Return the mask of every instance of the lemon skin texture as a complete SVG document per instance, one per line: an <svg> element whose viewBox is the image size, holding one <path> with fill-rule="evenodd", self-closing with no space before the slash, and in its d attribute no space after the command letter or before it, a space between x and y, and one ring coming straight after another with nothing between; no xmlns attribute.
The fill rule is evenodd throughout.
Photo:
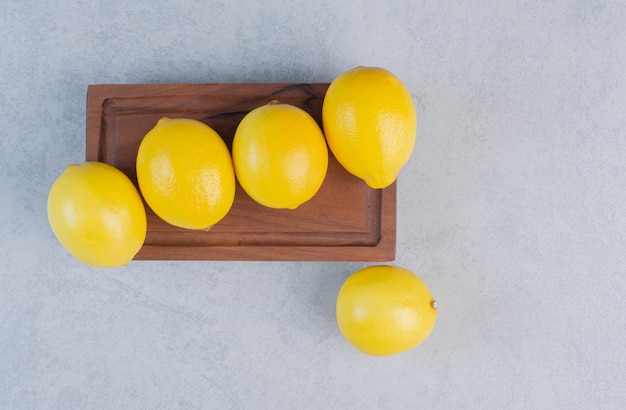
<svg viewBox="0 0 626 410"><path fill-rule="evenodd" d="M428 338L434 327L437 315L437 305L430 291L420 278L405 268L387 265L380 265L366 268L356 272L345 281L338 294L336 308L336 317L338 326L345 339L359 351L372 356L390 356L412 349Z"/></svg>
<svg viewBox="0 0 626 410"><path fill-rule="evenodd" d="M414 148L417 129L417 119L412 97L402 82L390 71L377 67L356 67L341 74L332 81L325 95L322 108L323 128L330 149L337 160L348 172L364 180L367 185L375 189L384 188L392 184L410 157Z"/></svg>
<svg viewBox="0 0 626 410"><path fill-rule="evenodd" d="M280 209L295 209L311 199L319 190L325 178L328 167L328 149L322 130L314 119L305 111L293 105L275 102L255 108L244 117L238 126L233 141L233 160L237 178L243 189L254 201L266 207Z"/></svg>
<svg viewBox="0 0 626 410"><path fill-rule="evenodd" d="M80 164L70 165L54 182L49 192L47 203L47 213L50 226L56 237L68 252L76 258L87 265L98 268L111 268L127 265L142 247L146 236L147 224L145 208L137 189L126 175L114 167L100 162L87 162Z"/></svg>
<svg viewBox="0 0 626 410"><path fill-rule="evenodd" d="M140 144L136 160L136 169L139 188L146 202L156 215L166 222L179 228L195 230L207 230L226 216L231 208L235 197L235 178L231 155L224 141L213 129L201 121L185 118L171 118L164 117L145 135Z"/></svg>

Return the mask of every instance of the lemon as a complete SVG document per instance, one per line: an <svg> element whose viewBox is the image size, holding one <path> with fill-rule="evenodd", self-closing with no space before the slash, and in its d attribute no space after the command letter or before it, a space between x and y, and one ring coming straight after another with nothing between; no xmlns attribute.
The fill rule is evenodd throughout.
<svg viewBox="0 0 626 410"><path fill-rule="evenodd" d="M305 111L292 105L274 102L257 108L247 113L238 126L234 135L232 152L235 171L238 180L244 190L253 200L269 208L294 209L311 199L320 189L328 170L328 149L321 129L315 120Z"/></svg>
<svg viewBox="0 0 626 410"><path fill-rule="evenodd" d="M235 178L231 155L224 141L213 129L201 121L185 118L171 118L164 117L143 137L138 150L136 161L137 178L140 190L146 202L156 215L171 225L186 229L207 230L226 216L233 204L235 195Z"/></svg>
<svg viewBox="0 0 626 410"><path fill-rule="evenodd" d="M54 182L49 192L47 204L47 212L49 223L55 235L62 245L76 258L87 265L100 268L117 267L125 265L133 258L143 245L146 235L147 225L145 209L139 193L128 177L113 166L99 162L86 162L81 164L70 165Z"/></svg>
<svg viewBox="0 0 626 410"><path fill-rule="evenodd" d="M336 316L338 327L347 341L363 353L376 356L387 356L403 352L413 348L425 340L431 333L435 324L437 313L437 305L428 288L420 278L405 268L386 265L380 265L366 268L356 272L345 281L338 294L336 308Z"/></svg>
<svg viewBox="0 0 626 410"><path fill-rule="evenodd" d="M330 149L337 160L348 172L364 180L367 185L375 189L387 187L395 181L400 171L409 159L414 147L417 128L416 114L411 95L401 81L392 73L385 69L376 67L356 67L341 74L332 81L324 98L322 110L323 128Z"/></svg>

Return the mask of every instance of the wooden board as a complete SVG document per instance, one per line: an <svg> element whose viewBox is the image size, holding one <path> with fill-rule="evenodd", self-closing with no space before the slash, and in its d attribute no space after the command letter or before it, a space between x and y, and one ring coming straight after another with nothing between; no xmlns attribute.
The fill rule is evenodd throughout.
<svg viewBox="0 0 626 410"><path fill-rule="evenodd" d="M275 210L256 204L238 185L234 203L228 215L208 231L192 231L174 227L161 220L146 206L148 217L148 231L145 244L134 259L147 260L266 260L335 261L391 261L395 259L396 213L396 184L380 191L371 189L362 181L346 172L330 154L327 177L315 197L295 210ZM247 112L273 100L298 106L310 113L321 126L321 107L328 84L243 84L148 84L126 85L90 85L87 94L86 161L103 161L122 170L136 185L135 157L141 140L162 116L200 119L217 131L230 148L236 127Z"/></svg>

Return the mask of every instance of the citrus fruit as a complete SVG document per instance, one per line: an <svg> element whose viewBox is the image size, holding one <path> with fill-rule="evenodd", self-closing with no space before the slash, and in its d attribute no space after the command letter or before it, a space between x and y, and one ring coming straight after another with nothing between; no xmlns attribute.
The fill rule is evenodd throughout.
<svg viewBox="0 0 626 410"><path fill-rule="evenodd" d="M416 114L411 95L401 81L392 73L385 69L376 67L356 67L341 74L331 82L323 101L322 113L324 133L331 151L339 163L350 173L364 180L366 184L375 189L387 187L395 181L400 171L411 156L415 142L417 127Z"/></svg>
<svg viewBox="0 0 626 410"><path fill-rule="evenodd" d="M235 191L235 178L231 155L226 145L217 132L203 122L193 119L164 117L143 137L138 150L136 161L137 178L140 190L146 202L156 215L166 222L174 226L186 229L207 230L226 216L234 201Z"/></svg>
<svg viewBox="0 0 626 410"><path fill-rule="evenodd" d="M403 352L413 348L425 340L432 332L437 316L437 305L428 288L420 278L405 268L385 265L367 267L351 275L343 284L338 294L336 306L336 318L339 329L348 342L362 352L374 356L387 356Z"/></svg>
<svg viewBox="0 0 626 410"><path fill-rule="evenodd" d="M47 212L49 223L55 235L62 245L76 258L89 266L101 268L124 266L133 258L143 245L146 235L147 225L145 209L139 193L128 177L115 167L101 162L86 162L81 164L70 165L54 182L49 192L47 204Z"/></svg>
<svg viewBox="0 0 626 410"><path fill-rule="evenodd" d="M328 149L321 129L315 120L305 111L293 105L274 102L258 107L247 113L238 126L234 135L232 152L235 171L237 178L245 192L255 201L267 207L282 209L294 209L311 199L318 191L322 184L326 175L328 166Z"/></svg>

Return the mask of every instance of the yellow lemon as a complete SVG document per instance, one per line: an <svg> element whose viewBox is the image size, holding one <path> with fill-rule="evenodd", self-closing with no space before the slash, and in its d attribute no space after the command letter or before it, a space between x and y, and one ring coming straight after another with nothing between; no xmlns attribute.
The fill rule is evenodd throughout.
<svg viewBox="0 0 626 410"><path fill-rule="evenodd" d="M376 356L388 356L409 350L421 343L431 334L435 324L437 313L437 305L428 288L420 278L405 268L386 265L379 265L366 268L356 272L345 281L338 294L336 308L336 316L338 327L347 341L363 353Z"/></svg>
<svg viewBox="0 0 626 410"><path fill-rule="evenodd" d="M238 126L233 141L233 160L237 178L245 192L257 202L267 207L294 209L311 199L318 191L324 180L328 167L328 149L321 129L315 120L305 111L292 105L274 102L251 110L242 120Z"/></svg>
<svg viewBox="0 0 626 410"><path fill-rule="evenodd" d="M226 216L234 201L235 193L235 178L231 155L224 141L211 127L198 120L183 118L172 119L164 117L145 135L140 144L136 160L137 178L140 190L146 202L156 215L171 225L187 229L208 229Z"/></svg>
<svg viewBox="0 0 626 410"><path fill-rule="evenodd" d="M343 73L333 80L328 89L323 102L322 113L324 132L330 149L337 160L348 172L362 179L371 187L375 189L387 187L395 181L400 171L409 159L414 147L417 128L416 114L411 95L401 81L392 73L382 68L374 67L357 67Z"/></svg>
<svg viewBox="0 0 626 410"><path fill-rule="evenodd" d="M100 268L117 267L125 265L133 258L143 245L147 230L147 225L145 209L139 193L128 177L115 167L99 162L87 162L81 164L71 165L56 179L49 192L47 204L47 212L49 223L55 235L62 245L76 258L87 265Z"/></svg>

